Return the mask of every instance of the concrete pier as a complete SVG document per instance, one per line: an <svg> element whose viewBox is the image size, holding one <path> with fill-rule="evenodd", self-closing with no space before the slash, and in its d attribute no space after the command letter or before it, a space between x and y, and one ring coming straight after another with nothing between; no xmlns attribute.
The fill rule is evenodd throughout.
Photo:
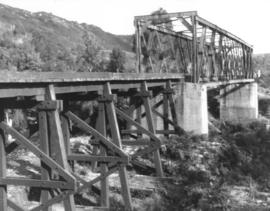
<svg viewBox="0 0 270 211"><path fill-rule="evenodd" d="M178 123L184 130L188 132L192 132L198 135L208 134L208 116L207 93L207 89L206 85L201 84L189 83L179 83L176 89L176 110Z"/></svg>
<svg viewBox="0 0 270 211"><path fill-rule="evenodd" d="M253 83L233 85L228 85L220 90L220 119L226 121L232 121L237 123L249 121L253 120L258 118L258 87L257 83Z"/></svg>

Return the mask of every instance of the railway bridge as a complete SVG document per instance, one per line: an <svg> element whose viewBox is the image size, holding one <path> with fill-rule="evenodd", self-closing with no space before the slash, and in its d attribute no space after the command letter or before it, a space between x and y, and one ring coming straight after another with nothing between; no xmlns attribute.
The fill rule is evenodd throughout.
<svg viewBox="0 0 270 211"><path fill-rule="evenodd" d="M257 118L258 114L257 85L254 80L254 72L252 66L252 55L253 47L238 37L206 20L199 16L195 10L186 12L140 16L135 17L134 23L136 30L137 68L138 72L157 72L162 73L175 72L183 74L185 79L180 88L182 97L178 99L181 106L177 108L181 114L179 118L179 125L185 130L194 132L200 134L208 134L208 116L207 91L214 89L219 90L220 118L223 120L235 121L240 122Z"/></svg>
<svg viewBox="0 0 270 211"><path fill-rule="evenodd" d="M188 131L198 134L208 134L208 117L207 90L220 89L220 118L227 120L243 121L257 118L258 113L257 98L257 86L253 79L252 60L252 47L239 38L198 16L196 11L176 13L135 17L137 66L136 73L38 73L30 72L16 73L6 72L0 75L0 186L0 210L7 211L8 207L16 210L49 211L52 205L62 202L65 211L76 211L74 195L93 189L94 184L100 183L100 189L96 192L103 210L109 210L109 186L108 177L115 172L119 173L122 195L126 210L132 210L132 202L127 172L127 165L147 165L140 160L142 156L153 161L157 177L164 177L159 149L162 145L161 136L168 137L174 135L180 135ZM7 171L7 165L8 155L19 147L23 146L33 153L40 162L40 178L10 177ZM37 132L39 139L38 144L30 141L30 137L21 133L6 122L5 115L6 109L30 109L36 113L38 125ZM8 189L10 185L14 185L40 188L41 192L40 203L33 207L27 209L8 197ZM73 127L89 135L88 145L93 149L91 154L78 154L71 149L70 139ZM96 107L95 117L91 115L85 119L74 113L71 108L72 103L78 101L91 101ZM91 169L98 173L98 177L86 179L77 174L73 167L74 162L86 162L91 164ZM141 148L131 154L124 151L125 146ZM7 133L13 137L13 141L8 140ZM86 119L94 118L91 124Z"/></svg>

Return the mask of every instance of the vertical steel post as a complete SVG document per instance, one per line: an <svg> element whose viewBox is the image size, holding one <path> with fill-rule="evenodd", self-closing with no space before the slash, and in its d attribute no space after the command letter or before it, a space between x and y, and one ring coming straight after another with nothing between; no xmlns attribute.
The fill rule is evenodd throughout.
<svg viewBox="0 0 270 211"><path fill-rule="evenodd" d="M193 51L192 54L192 82L197 83L199 79L198 76L199 76L198 69L197 59L198 55L197 45L197 26L196 15L192 15L191 17L192 23L192 37L193 41L192 46Z"/></svg>
<svg viewBox="0 0 270 211"><path fill-rule="evenodd" d="M136 61L137 73L141 73L142 72L141 67L141 28L140 23L139 21L135 21L135 24L134 22L136 29Z"/></svg>

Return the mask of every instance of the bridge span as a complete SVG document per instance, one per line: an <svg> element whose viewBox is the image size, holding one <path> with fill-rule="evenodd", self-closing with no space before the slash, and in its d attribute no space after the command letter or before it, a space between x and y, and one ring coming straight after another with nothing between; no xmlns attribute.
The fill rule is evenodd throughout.
<svg viewBox="0 0 270 211"><path fill-rule="evenodd" d="M233 34L204 19L198 15L197 11L190 11L186 12L170 13L141 16L136 16L134 22L136 30L136 38L137 68L138 72L176 72L185 74L188 79L193 83L224 80L253 78L254 74L252 66L252 54L253 50L252 46Z"/></svg>
<svg viewBox="0 0 270 211"><path fill-rule="evenodd" d="M224 29L204 19L198 15L197 11L186 11L188 12L166 13L155 13L152 15L136 16L134 22L136 34L137 72L142 73L142 72L157 73L172 72L182 73L185 77L185 83L183 83L181 88L183 97L178 112L182 112L179 118L179 123L185 130L194 132L200 134L208 134L208 118L207 111L208 107L207 98L207 90L215 88L220 90L220 119L241 122L248 120L256 119L258 115L257 85L254 79L254 73L252 61L252 54L253 50L252 46L240 38Z"/></svg>
<svg viewBox="0 0 270 211"><path fill-rule="evenodd" d="M132 209L132 203L126 168L128 164L143 166L147 165L139 160L141 156L153 157L157 176L162 177L163 173L159 150L162 144L160 136L182 135L186 131L191 131L198 134L208 134L207 101L207 90L220 87L224 90L234 88L233 92L227 91L220 94L233 94L233 98L221 95L222 99L226 98L228 103L221 104L223 112L241 112L242 117L250 118L254 108L248 103L255 93L253 79L248 79L214 82L205 84L193 83L187 83L183 74L175 73L86 73L7 73L0 76L0 114L1 119L0 128L1 133L0 140L0 210L6 211L8 206L15 210L26 210L22 206L17 204L7 197L7 185L14 185L36 187L42 189L40 204L30 210L49 210L49 207L56 203L62 202L65 210L75 211L74 194L79 193L91 188L97 182L101 182L100 196L100 206L104 208L109 206L108 176L115 172L119 172L123 197L127 211ZM7 172L7 166L6 162L8 154L17 149L20 144L32 152L41 161L40 179L8 177ZM36 113L38 124L39 144L37 145L31 142L29 137L22 134L14 128L6 123L5 116L5 109L28 109ZM79 154L72 152L70 144L71 125L89 135L89 146L94 147L92 154ZM69 165L78 161L88 162L100 175L88 182L76 174ZM96 113L87 117L80 117L73 112L70 107L74 101L91 101L97 108ZM141 150L129 155L123 150L123 146L136 147L140 146ZM16 141L10 142L5 134L10 134ZM85 120L95 118L91 125Z"/></svg>
<svg viewBox="0 0 270 211"><path fill-rule="evenodd" d="M7 186L14 185L41 188L40 203L30 210L36 210L48 211L50 207L56 203L63 202L64 210L75 211L74 195L89 190L96 191L101 207L105 210L109 210L109 191L108 176L115 172L119 172L121 191L126 210L132 210L132 202L126 169L128 165L148 166L139 159L143 156L153 160L157 176L164 177L159 150L162 144L161 136L167 137L190 132L197 134L208 134L208 108L207 91L213 89L219 89L220 118L227 121L243 121L256 119L258 115L258 100L257 85L253 80L252 59L252 47L236 36L199 17L196 12L175 13L147 16L139 16L135 18L137 51L137 73L39 73L29 72L19 73L3 72L0 76L0 164L0 211L7 211L9 207L16 211L26 210L26 208L8 198ZM32 152L40 161L40 178L36 179L17 177L9 177L7 173L7 156L21 145ZM30 141L30 137L22 134L6 122L5 115L6 109L31 109L37 117L39 143L35 144ZM93 148L92 154L78 154L71 150L70 138L74 127L89 135L88 147ZM74 162L78 161L89 162L93 171L100 173L97 177L86 181L78 175L72 167ZM95 113L86 117L77 115L72 110L73 101L90 101L95 107ZM130 155L122 149L125 146L142 148ZM92 186L100 181L100 187L98 191ZM10 142L7 138L7 133L13 137L14 141Z"/></svg>
<svg viewBox="0 0 270 211"><path fill-rule="evenodd" d="M146 155L153 158L157 175L162 177L163 173L159 151L162 143L159 137L160 133L166 136L183 133L177 123L177 114L174 99L174 90L184 78L182 74L161 74L157 73L143 74L91 73L6 73L0 76L0 114L1 119L0 128L1 133L0 140L0 210L6 211L9 207L15 210L26 210L22 206L7 198L7 185L14 185L36 187L42 189L40 204L31 210L49 210L50 205L63 201L65 211L75 211L74 194L79 193L91 188L97 182L101 182L100 197L100 204L103 208L109 206L108 176L115 172L119 172L123 197L127 210L131 210L131 196L127 177L126 166L130 163L137 165L146 165L137 158ZM8 154L17 149L20 145L32 152L41 161L40 179L8 177L7 172L7 166L6 162ZM8 124L5 119L5 109L26 109L28 108L36 113L38 123L39 145L34 144L24 135ZM89 135L89 146L94 147L93 154L78 154L71 151L70 140L71 122L74 127ZM75 161L81 161L88 162L101 174L90 181L83 180L68 166ZM79 117L70 110L70 104L75 101L91 101L92 105L96 105L96 114L86 117ZM129 155L124 152L122 147L126 145L132 147L140 146L141 150ZM156 119L155 114L164 121L164 129L156 130ZM93 124L89 124L84 120L88 118L95 118ZM5 134L11 135L16 141L9 142ZM157 109L164 104L164 112L160 113ZM160 94L160 100L155 101Z"/></svg>

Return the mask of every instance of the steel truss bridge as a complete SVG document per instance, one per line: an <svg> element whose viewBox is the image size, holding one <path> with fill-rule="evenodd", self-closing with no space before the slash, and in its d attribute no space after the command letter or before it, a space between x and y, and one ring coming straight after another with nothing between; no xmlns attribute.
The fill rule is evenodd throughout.
<svg viewBox="0 0 270 211"><path fill-rule="evenodd" d="M0 211L6 211L10 208L17 211L27 210L36 211L49 211L52 205L62 202L65 211L75 211L74 194L81 193L86 190L94 190L92 186L100 181L100 189L95 192L103 210L109 210L109 185L108 178L112 173L119 172L121 191L126 210L132 210L132 202L127 172L127 164L146 166L139 158L144 155L153 161L157 176L164 177L159 150L162 144L160 135L167 137L184 133L178 122L175 100L177 84L189 81L196 83L208 81L211 86L226 85L226 84L251 82L253 77L252 64L252 47L239 38L198 16L196 12L183 12L150 16L139 16L135 17L137 52L137 73L16 73L6 72L0 76ZM23 146L33 153L40 161L40 179L18 177L10 177L7 172L7 160L10 153L17 150L19 146ZM31 137L22 134L6 122L5 115L6 109L27 109L32 108L37 115L39 144L30 141ZM41 196L38 205L29 209L11 200L8 196L8 189L9 185L16 186L37 187L41 189ZM70 146L71 126L77 128L90 137L88 145L94 148L92 154L79 154L72 151ZM86 120L73 113L70 106L75 101L90 101L97 106L97 116L93 124L88 124ZM99 174L95 179L85 180L73 170L73 163L81 161L89 163L92 169ZM142 149L132 154L126 153L122 148L126 145L132 147L139 147ZM7 139L7 134L11 135L15 140L9 143ZM125 102L124 106L118 103L120 98ZM161 128L155 123L159 121L163 123ZM123 125L119 125L120 120Z"/></svg>
<svg viewBox="0 0 270 211"><path fill-rule="evenodd" d="M138 72L173 72L182 73L189 76L189 80L196 83L201 82L253 78L252 59L252 46L236 36L229 32L198 16L196 11L184 12L155 15L139 16L135 17L136 37L137 67Z"/></svg>

